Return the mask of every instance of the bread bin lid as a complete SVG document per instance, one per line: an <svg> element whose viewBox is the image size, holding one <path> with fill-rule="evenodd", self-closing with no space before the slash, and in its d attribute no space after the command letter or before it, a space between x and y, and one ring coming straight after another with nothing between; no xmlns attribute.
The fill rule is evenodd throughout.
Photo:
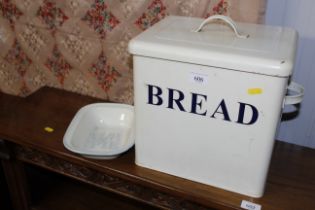
<svg viewBox="0 0 315 210"><path fill-rule="evenodd" d="M204 20L199 18L171 16L169 16L132 39L129 44L129 52L134 55L151 57L170 60L210 66L233 70L279 77L287 77L291 75L293 70L297 40L297 33L294 29L279 27L246 23L234 23L237 27L236 31L249 36L245 37L238 37L233 30L233 25L226 24L222 22L214 21L207 22L200 32L195 32Z"/></svg>

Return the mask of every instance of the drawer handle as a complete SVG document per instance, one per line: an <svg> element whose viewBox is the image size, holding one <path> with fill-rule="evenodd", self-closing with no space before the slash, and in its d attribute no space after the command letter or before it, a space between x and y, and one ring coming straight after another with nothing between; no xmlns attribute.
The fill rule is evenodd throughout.
<svg viewBox="0 0 315 210"><path fill-rule="evenodd" d="M284 101L284 105L290 105L297 104L301 102L302 102L304 94L304 88L303 86L299 84L294 82L290 82L289 86L286 88L290 91L292 91L296 93L293 95L286 95Z"/></svg>
<svg viewBox="0 0 315 210"><path fill-rule="evenodd" d="M239 32L236 24L230 17L222 15L213 15L204 20L196 30L193 31L196 32L200 32L203 28L206 25L214 20L222 20L228 24L233 30L235 34L238 38L249 38L249 35L241 34Z"/></svg>

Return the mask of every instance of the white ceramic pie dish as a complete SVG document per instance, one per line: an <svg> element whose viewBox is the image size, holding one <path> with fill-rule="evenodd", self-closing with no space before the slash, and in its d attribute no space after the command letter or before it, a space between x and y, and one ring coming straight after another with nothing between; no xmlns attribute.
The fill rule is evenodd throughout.
<svg viewBox="0 0 315 210"><path fill-rule="evenodd" d="M67 129L63 139L63 143L66 148L71 151L89 158L102 159L112 159L131 148L134 144L134 109L131 105L112 103L95 103L82 107L75 115Z"/></svg>

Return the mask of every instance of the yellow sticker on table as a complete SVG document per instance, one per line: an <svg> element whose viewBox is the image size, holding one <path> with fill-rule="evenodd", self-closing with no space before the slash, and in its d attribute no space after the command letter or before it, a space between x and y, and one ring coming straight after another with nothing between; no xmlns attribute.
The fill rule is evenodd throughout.
<svg viewBox="0 0 315 210"><path fill-rule="evenodd" d="M260 88L251 88L249 89L248 90L248 94L251 95L262 94L263 90Z"/></svg>
<svg viewBox="0 0 315 210"><path fill-rule="evenodd" d="M54 129L50 127L45 127L44 129L45 131L50 133L54 131Z"/></svg>

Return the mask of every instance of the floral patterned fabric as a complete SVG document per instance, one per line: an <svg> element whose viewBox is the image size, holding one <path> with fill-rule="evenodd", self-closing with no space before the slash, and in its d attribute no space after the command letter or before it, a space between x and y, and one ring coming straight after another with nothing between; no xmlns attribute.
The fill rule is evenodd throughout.
<svg viewBox="0 0 315 210"><path fill-rule="evenodd" d="M222 14L230 16L237 21L250 22L261 22L264 14L265 0L106 0L0 0L0 91L15 95L26 96L43 86L50 86L117 102L132 104L133 96L132 59L127 50L128 43L130 39L153 25L168 15L175 15L205 17L215 14Z"/></svg>

